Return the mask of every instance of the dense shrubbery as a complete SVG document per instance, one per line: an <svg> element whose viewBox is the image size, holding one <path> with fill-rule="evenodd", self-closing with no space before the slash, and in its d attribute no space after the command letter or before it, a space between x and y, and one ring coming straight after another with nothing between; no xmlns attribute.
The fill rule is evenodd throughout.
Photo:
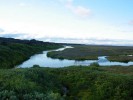
<svg viewBox="0 0 133 100"><path fill-rule="evenodd" d="M0 99L3 100L8 100L6 99L13 100L19 100L17 99L24 100L60 100L61 98L60 92L61 90L61 85L59 83L58 79L56 79L56 77L52 75L47 73L44 69L30 68L32 69L18 69L0 70L0 85L1 83L0 90Z"/></svg>
<svg viewBox="0 0 133 100"><path fill-rule="evenodd" d="M99 68L94 69L94 66L90 67L72 67L60 69L57 72L56 70L54 71L60 75L60 80L62 80L62 82L69 90L68 96L69 100L77 99L88 100L122 100L120 99L127 100L125 99L132 100L133 98L133 77L129 75L110 73L108 73L103 70Z"/></svg>
<svg viewBox="0 0 133 100"><path fill-rule="evenodd" d="M42 52L44 50L53 49L61 47L61 46L56 44L42 45L37 45L31 44L33 45L26 44L10 43L6 43L6 45L2 43L1 45L0 43L0 68L12 68L16 65L21 63L23 61L27 59L32 55L36 53Z"/></svg>
<svg viewBox="0 0 133 100"><path fill-rule="evenodd" d="M45 68L37 67L26 69L18 69L0 70L0 86L1 84L0 91L0 98L1 100L5 98L11 100L19 100L17 99L24 100L31 100L29 99L36 100L64 100L62 99L69 100L120 100L132 100L133 98L133 68L131 67L108 67L109 68L103 67L97 67L93 65L94 66L86 67L82 66L76 67L73 66L64 68ZM117 68L119 69L119 72L115 72ZM127 73L124 73L126 69Z"/></svg>

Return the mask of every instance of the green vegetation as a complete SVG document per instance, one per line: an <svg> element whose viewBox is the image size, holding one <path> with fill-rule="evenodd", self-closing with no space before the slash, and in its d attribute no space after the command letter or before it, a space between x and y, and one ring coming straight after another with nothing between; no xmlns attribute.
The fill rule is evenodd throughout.
<svg viewBox="0 0 133 100"><path fill-rule="evenodd" d="M112 56L106 57L111 61L116 61L128 63L129 61L133 61L133 56L120 55L118 56Z"/></svg>
<svg viewBox="0 0 133 100"><path fill-rule="evenodd" d="M133 66L127 67L118 66L106 67L102 67L97 64L99 63L94 63L89 66L73 66L61 68L43 68L38 65L35 65L31 68L20 68L16 69L13 67L16 65L29 58L31 55L42 52L43 50L54 49L61 47L61 45L53 43L45 43L41 41L31 40L32 41L24 40L8 39L0 38L0 95L0 100L133 100ZM74 48L67 49L63 51L51 52L47 55L54 58L67 59L74 59L78 60L93 59L97 59L97 56L109 56L109 60L129 61L133 61L132 56L126 56L129 55L133 55L133 47L124 47L102 46L90 46L74 45ZM14 69L5 69L7 68L14 68Z"/></svg>
<svg viewBox="0 0 133 100"><path fill-rule="evenodd" d="M132 87L133 77L132 79L133 72L133 68L128 67L131 69L132 69L132 75L126 75L121 73L119 74L113 73L113 71L109 73L110 72L106 71L106 68L101 68L103 69L93 66L89 68L90 67L84 67L80 66L82 67L70 67L61 69L55 72L59 73L60 70L60 79L61 79L63 84L69 89L69 91L67 99L70 100L78 99L79 100L108 100L122 100L120 99L126 100L126 99L130 100L133 98L132 95L133 91Z"/></svg>
<svg viewBox="0 0 133 100"><path fill-rule="evenodd" d="M33 100L85 100L132 100L133 98L133 66L129 67L98 67L97 65L93 64L93 65L89 67L79 66L74 66L62 68L42 68L36 65L32 68L22 69L1 69L0 72L0 85L1 83L0 92L0 99L3 100Z"/></svg>
<svg viewBox="0 0 133 100"><path fill-rule="evenodd" d="M44 45L34 44L28 44L12 43L0 43L0 68L12 68L18 64L19 64L27 59L31 56L37 53L39 53L45 50L58 48L62 46L57 44L52 44L52 43L48 45L42 44Z"/></svg>
<svg viewBox="0 0 133 100"><path fill-rule="evenodd" d="M0 82L1 86L0 89L0 100L61 100L61 95L59 94L61 90L60 86L59 81L57 81L56 77L48 73L42 69L32 68L30 69L12 69L0 70Z"/></svg>
<svg viewBox="0 0 133 100"><path fill-rule="evenodd" d="M129 55L133 55L133 51L133 47L116 46L93 46L81 45L83 46L79 45L80 46L76 45L78 46L74 46L74 48L70 48L66 49L63 51L53 51L48 53L47 56L53 58L65 59L76 60L95 60L99 59L96 57L101 56L110 56L107 58L111 61L117 61L124 62L133 61L133 56L132 57L126 56Z"/></svg>

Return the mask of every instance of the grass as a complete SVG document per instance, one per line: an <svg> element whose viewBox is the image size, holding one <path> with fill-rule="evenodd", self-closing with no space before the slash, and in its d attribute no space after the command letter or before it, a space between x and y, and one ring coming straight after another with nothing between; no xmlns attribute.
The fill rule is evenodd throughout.
<svg viewBox="0 0 133 100"><path fill-rule="evenodd" d="M74 48L68 48L62 51L56 51L48 52L47 56L53 58L63 59L76 60L97 60L98 58L98 56L108 56L108 59L111 61L117 61L124 62L133 61L133 57L126 56L129 55L133 55L133 47L116 46L90 46L84 45L80 46L82 45L76 45L78 46L74 46Z"/></svg>
<svg viewBox="0 0 133 100"><path fill-rule="evenodd" d="M133 61L133 56L121 55L117 55L119 56L112 56L106 57L111 61L115 61L127 63L130 61Z"/></svg>

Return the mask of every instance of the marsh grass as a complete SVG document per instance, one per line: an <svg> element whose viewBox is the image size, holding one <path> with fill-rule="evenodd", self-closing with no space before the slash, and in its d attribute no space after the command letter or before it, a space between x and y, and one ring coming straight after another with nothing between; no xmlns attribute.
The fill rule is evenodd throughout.
<svg viewBox="0 0 133 100"><path fill-rule="evenodd" d="M126 62L133 61L133 57L127 56L128 55L132 55L133 53L133 47L116 46L90 46L84 45L80 46L82 45L76 45L78 46L74 46L74 48L68 48L62 51L56 51L48 52L47 55L48 57L62 59L77 60L98 60L98 56L108 56L108 59L111 61L115 61Z"/></svg>

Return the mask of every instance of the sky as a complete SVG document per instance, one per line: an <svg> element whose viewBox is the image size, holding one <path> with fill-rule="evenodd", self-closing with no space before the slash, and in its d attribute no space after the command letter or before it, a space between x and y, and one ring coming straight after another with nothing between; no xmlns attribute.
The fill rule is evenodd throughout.
<svg viewBox="0 0 133 100"><path fill-rule="evenodd" d="M120 45L132 45L133 47L133 0L0 0L0 36L6 37L10 37L22 39L36 39L44 41L55 42L75 43L96 44Z"/></svg>

